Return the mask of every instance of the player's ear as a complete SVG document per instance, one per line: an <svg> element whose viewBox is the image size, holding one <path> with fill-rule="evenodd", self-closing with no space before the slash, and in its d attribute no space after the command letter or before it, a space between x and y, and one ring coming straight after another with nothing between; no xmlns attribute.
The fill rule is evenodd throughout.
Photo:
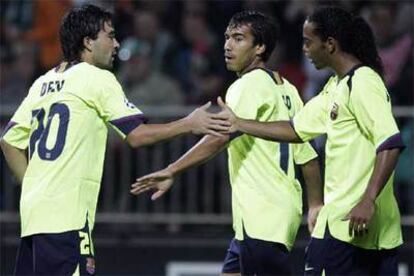
<svg viewBox="0 0 414 276"><path fill-rule="evenodd" d="M337 50L338 44L337 40L331 37L328 37L326 41L326 47L329 53L332 54Z"/></svg>
<svg viewBox="0 0 414 276"><path fill-rule="evenodd" d="M256 55L260 56L262 54L265 52L266 46L263 44L260 45L259 43L257 46L256 44Z"/></svg>
<svg viewBox="0 0 414 276"><path fill-rule="evenodd" d="M87 36L83 38L83 44L85 49L89 51L92 51L92 46L93 40L89 37Z"/></svg>

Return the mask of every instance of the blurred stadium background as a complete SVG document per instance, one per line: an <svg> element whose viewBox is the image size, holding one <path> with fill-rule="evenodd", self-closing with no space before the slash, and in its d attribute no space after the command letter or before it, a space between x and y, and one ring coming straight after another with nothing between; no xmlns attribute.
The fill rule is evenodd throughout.
<svg viewBox="0 0 414 276"><path fill-rule="evenodd" d="M114 10L117 38L121 44L115 73L123 85L128 98L147 114L151 122L164 122L184 116L197 106L224 94L228 85L237 78L232 72L226 72L223 59L223 33L232 14L243 9L255 9L275 16L281 25L282 37L269 63L270 68L276 69L297 86L305 102L314 95L329 76L329 71L316 71L304 58L301 51L301 28L305 16L316 4L338 4L366 18L373 28L385 66L386 80L393 103L393 109L407 147L401 156L396 173L395 190L401 208L405 243L400 250L400 275L414 275L414 123L414 79L413 64L414 4L409 1L152 1L16 0L10 1L0 0L0 131L4 128L35 78L58 63L61 57L57 33L62 15L71 7L89 2ZM177 158L197 141L197 137L182 137L169 142L133 151L112 132L108 142L105 166L94 234L98 273L104 275L217 275L229 241L232 236L231 222L230 189L228 181L226 154L223 153L207 164L183 174L169 194L157 202L151 202L148 195L134 197L129 194L129 186L136 177L161 168ZM4 156L0 154L0 275L12 274L20 230L18 208L20 191L5 163ZM295 274L301 275L304 250L309 237L304 223L299 232L293 255ZM318 144L323 157L323 138Z"/></svg>

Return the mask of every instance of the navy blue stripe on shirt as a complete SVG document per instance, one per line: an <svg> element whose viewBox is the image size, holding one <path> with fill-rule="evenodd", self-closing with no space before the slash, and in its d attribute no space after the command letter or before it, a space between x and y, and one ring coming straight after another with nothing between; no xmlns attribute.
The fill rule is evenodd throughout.
<svg viewBox="0 0 414 276"><path fill-rule="evenodd" d="M288 174L289 150L289 143L280 143L280 168L286 173L284 174Z"/></svg>
<svg viewBox="0 0 414 276"><path fill-rule="evenodd" d="M119 129L123 134L127 135L134 129L143 123L147 123L148 119L142 114L136 114L138 115L133 115L110 121L110 123Z"/></svg>
<svg viewBox="0 0 414 276"><path fill-rule="evenodd" d="M17 123L13 121L9 121L9 122L3 132L1 136L2 137L6 134L8 130L9 130L16 125L17 125Z"/></svg>
<svg viewBox="0 0 414 276"><path fill-rule="evenodd" d="M365 66L362 64L358 64L356 65L349 70L345 75L345 76L349 76L349 78L347 82L348 88L349 88L349 92L351 92L352 88L352 78L354 75L355 71L361 67Z"/></svg>
<svg viewBox="0 0 414 276"><path fill-rule="evenodd" d="M405 146L400 133L398 133L391 136L387 139L377 148L376 152L377 154L382 151L391 149L396 148L400 148L402 152L402 150L406 147Z"/></svg>

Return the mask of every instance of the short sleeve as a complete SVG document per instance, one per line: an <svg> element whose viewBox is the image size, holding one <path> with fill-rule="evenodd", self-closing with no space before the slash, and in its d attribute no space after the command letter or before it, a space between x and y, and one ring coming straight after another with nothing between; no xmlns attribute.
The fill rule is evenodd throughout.
<svg viewBox="0 0 414 276"><path fill-rule="evenodd" d="M392 113L390 98L380 77L376 73L366 74L355 74L352 79L352 84L350 94L350 110L354 115L360 130L375 146L378 152L384 150L398 147L402 148L404 147L400 133Z"/></svg>
<svg viewBox="0 0 414 276"><path fill-rule="evenodd" d="M293 155L295 164L300 165L304 164L318 157L317 153L313 147L309 142L304 142L306 143L297 144L293 144Z"/></svg>
<svg viewBox="0 0 414 276"><path fill-rule="evenodd" d="M22 102L10 120L2 134L2 139L11 145L15 147L20 149L24 149L28 148L31 128L32 113L30 101L30 89L29 93ZM31 89L32 90L35 85L34 84Z"/></svg>
<svg viewBox="0 0 414 276"><path fill-rule="evenodd" d="M318 157L317 153L313 147L309 142L304 142L306 143L292 144L293 150L293 156L295 164L300 165L304 164ZM295 86L294 86L289 83L289 85L286 85L287 89L291 98L291 103L292 107L289 115L291 118L300 111L303 107L303 103Z"/></svg>
<svg viewBox="0 0 414 276"><path fill-rule="evenodd" d="M103 71L100 79L95 81L98 83L94 97L95 97L94 101L98 112L105 122L111 124L122 136L126 136L134 129L142 123L146 123L147 120L143 114L135 105L128 101L121 86L113 74L107 71Z"/></svg>
<svg viewBox="0 0 414 276"><path fill-rule="evenodd" d="M323 91L313 98L307 103L304 106L295 116L292 121L292 125L295 131L302 141L308 141L327 132L327 109L328 93Z"/></svg>

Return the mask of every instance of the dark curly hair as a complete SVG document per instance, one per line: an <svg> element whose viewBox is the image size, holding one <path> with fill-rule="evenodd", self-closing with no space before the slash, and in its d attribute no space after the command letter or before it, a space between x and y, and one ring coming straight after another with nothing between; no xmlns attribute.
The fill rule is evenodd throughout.
<svg viewBox="0 0 414 276"><path fill-rule="evenodd" d="M79 61L80 55L84 48L83 39L88 36L92 39L96 39L99 32L103 27L105 22L109 22L112 21L112 15L111 13L96 6L87 4L71 10L63 17L60 28L59 35L64 58L67 62Z"/></svg>
<svg viewBox="0 0 414 276"><path fill-rule="evenodd" d="M279 30L278 26L274 19L259 12L255 11L241 11L243 12L236 13L231 19L228 26L229 28L233 28L238 27L242 25L248 25L250 28L254 37L254 45L265 45L265 51L261 55L262 60L265 62L267 61L275 48Z"/></svg>
<svg viewBox="0 0 414 276"><path fill-rule="evenodd" d="M307 21L315 24L315 33L320 37L322 41L326 41L329 36L337 40L342 50L347 53L352 54L362 62L362 64L370 67L382 77L383 77L383 65L377 49L373 33L367 22L362 18L358 16L354 16L350 13L338 7L318 7L311 15L307 17Z"/></svg>

